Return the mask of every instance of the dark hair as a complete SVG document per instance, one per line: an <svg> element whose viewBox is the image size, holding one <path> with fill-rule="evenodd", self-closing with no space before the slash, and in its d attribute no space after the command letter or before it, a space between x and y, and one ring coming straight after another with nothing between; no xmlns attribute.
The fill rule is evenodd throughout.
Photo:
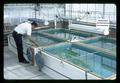
<svg viewBox="0 0 120 83"><path fill-rule="evenodd" d="M36 27L39 25L34 21L30 24L33 25Z"/></svg>

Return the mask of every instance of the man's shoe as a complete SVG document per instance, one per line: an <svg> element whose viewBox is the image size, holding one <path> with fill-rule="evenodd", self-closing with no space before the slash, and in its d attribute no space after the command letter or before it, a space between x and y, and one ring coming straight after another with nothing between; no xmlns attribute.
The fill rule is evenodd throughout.
<svg viewBox="0 0 120 83"><path fill-rule="evenodd" d="M25 60L23 61L19 61L22 63L29 63L29 62Z"/></svg>

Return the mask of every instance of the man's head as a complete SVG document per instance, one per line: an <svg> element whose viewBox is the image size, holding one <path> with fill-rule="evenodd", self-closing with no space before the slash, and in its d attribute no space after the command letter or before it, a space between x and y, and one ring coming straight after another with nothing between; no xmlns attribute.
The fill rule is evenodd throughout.
<svg viewBox="0 0 120 83"><path fill-rule="evenodd" d="M34 21L30 24L32 25L32 29L36 28L37 26L38 28L38 24Z"/></svg>

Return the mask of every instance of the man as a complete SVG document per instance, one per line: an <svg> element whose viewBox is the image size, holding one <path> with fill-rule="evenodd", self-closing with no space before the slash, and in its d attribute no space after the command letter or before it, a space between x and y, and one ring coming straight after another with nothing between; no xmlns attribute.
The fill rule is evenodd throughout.
<svg viewBox="0 0 120 83"><path fill-rule="evenodd" d="M15 41L17 49L18 54L18 58L19 62L24 63L30 63L27 61L26 60L23 55L23 50L22 39L22 35L28 34L27 35L29 40L32 41L31 38L32 29L38 26L36 22L28 23L30 22L25 22L21 24L16 27L15 28L13 32L13 37Z"/></svg>

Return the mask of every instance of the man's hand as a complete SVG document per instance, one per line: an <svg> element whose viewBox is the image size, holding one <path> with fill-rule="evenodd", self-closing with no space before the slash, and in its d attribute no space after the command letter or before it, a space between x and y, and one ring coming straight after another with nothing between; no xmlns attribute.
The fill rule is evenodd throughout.
<svg viewBox="0 0 120 83"><path fill-rule="evenodd" d="M33 46L38 46L38 44L35 44L37 43L33 41L31 37L32 36L28 36L28 40L32 43Z"/></svg>

